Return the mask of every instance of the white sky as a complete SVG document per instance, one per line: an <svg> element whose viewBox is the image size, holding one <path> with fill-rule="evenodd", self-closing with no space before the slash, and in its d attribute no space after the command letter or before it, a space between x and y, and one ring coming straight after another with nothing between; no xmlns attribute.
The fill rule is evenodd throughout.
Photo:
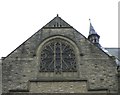
<svg viewBox="0 0 120 95"><path fill-rule="evenodd" d="M93 26L96 31L100 36L100 44L104 47L118 47L118 1L120 0L0 0L0 57L5 57L26 40L32 35L36 32L51 20L58 14L63 19L85 36L88 37L89 29L89 19L90 17Z"/></svg>

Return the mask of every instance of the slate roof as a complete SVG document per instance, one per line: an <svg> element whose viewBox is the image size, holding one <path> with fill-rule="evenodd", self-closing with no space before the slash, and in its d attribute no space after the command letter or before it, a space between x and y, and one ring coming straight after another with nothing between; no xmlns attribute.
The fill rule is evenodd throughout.
<svg viewBox="0 0 120 95"><path fill-rule="evenodd" d="M90 26L89 35L93 34L97 34L91 23L90 22Z"/></svg>
<svg viewBox="0 0 120 95"><path fill-rule="evenodd" d="M89 36L92 35L98 35L96 36L100 37L95 30L90 21L90 27L89 32Z"/></svg>
<svg viewBox="0 0 120 95"><path fill-rule="evenodd" d="M105 48L110 54L114 56L120 60L120 48Z"/></svg>

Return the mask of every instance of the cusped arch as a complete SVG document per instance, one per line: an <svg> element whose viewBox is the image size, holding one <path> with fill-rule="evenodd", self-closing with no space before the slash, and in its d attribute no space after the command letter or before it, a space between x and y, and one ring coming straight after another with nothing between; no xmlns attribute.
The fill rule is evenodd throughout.
<svg viewBox="0 0 120 95"><path fill-rule="evenodd" d="M58 73L65 72L77 72L78 68L78 64L79 60L78 55L79 55L79 51L76 44L71 40L65 37L61 36L53 36L55 37L51 37L43 41L40 45L37 52L38 61L39 67L39 71L42 72L57 72L55 73L60 72Z"/></svg>

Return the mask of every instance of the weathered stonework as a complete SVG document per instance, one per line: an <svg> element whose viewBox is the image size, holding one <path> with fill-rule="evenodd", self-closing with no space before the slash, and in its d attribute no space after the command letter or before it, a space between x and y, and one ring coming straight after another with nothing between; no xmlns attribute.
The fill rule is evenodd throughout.
<svg viewBox="0 0 120 95"><path fill-rule="evenodd" d="M87 89L86 82L40 82L34 83L36 82L31 82L30 87L30 92L37 93L42 93L40 92L45 93L76 93L74 92L79 93L83 93L87 92Z"/></svg>
<svg viewBox="0 0 120 95"><path fill-rule="evenodd" d="M62 93L68 93L72 92L79 93L87 93L87 92L91 93L91 91L96 93L103 92L111 93L113 92L117 93L118 91L117 75L116 64L112 57L111 57L104 52L93 44L86 38L72 27L65 22L59 17L56 17L49 23L37 32L35 34L22 44L5 58L2 63L2 69L3 67L2 74L2 89L3 93L6 93L10 91L26 91L26 90L30 92L37 93L42 93L43 89L45 93L53 92L58 92L62 91ZM64 39L70 42L74 47L76 52L77 58L77 72L64 72L60 74L56 74L53 72L39 72L39 64L40 58L39 56L41 48L45 43L51 39L55 39L56 38ZM62 81L61 82L57 82L58 79ZM54 26L57 22L58 24L59 25L55 26ZM65 89L64 91L65 87L67 87L66 90ZM42 81L40 80L44 80L44 82ZM33 80L34 82L30 81Z"/></svg>

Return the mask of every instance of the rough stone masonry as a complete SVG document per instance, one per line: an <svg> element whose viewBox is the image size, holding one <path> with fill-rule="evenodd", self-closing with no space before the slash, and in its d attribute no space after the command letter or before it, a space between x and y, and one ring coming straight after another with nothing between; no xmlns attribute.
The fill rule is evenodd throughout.
<svg viewBox="0 0 120 95"><path fill-rule="evenodd" d="M2 91L3 95L7 95L7 93L15 93L19 92L22 93L26 93L25 95L29 93L84 93L117 93L118 91L118 81L116 65L114 58L110 56L106 53L103 50L92 43L84 36L58 16L57 16L28 39L24 42L7 56L2 60ZM51 47L51 51L49 50Z"/></svg>

